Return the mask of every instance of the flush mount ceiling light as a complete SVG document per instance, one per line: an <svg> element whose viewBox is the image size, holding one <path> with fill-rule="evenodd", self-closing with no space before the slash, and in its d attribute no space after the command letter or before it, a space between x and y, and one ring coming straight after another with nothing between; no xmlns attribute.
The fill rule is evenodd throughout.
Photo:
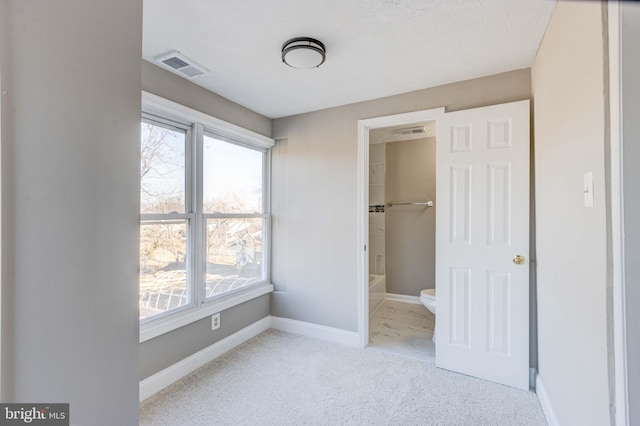
<svg viewBox="0 0 640 426"><path fill-rule="evenodd" d="M290 67L303 69L316 68L323 64L326 58L326 50L323 43L315 39L307 37L297 37L289 40L284 43L282 47L282 61Z"/></svg>

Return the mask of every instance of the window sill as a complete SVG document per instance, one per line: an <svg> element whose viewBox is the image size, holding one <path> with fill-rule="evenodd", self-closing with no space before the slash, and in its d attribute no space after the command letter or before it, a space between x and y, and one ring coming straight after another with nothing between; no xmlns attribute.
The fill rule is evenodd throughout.
<svg viewBox="0 0 640 426"><path fill-rule="evenodd" d="M147 341L164 334L224 310L269 293L273 292L274 286L268 283L264 283L248 288L244 291L235 292L229 295L221 297L205 304L198 308L193 308L175 313L140 325L139 342L141 343Z"/></svg>

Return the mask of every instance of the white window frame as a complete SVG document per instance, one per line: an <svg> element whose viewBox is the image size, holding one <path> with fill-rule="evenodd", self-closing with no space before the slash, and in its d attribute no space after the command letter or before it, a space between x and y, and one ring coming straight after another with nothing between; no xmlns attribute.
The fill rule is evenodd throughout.
<svg viewBox="0 0 640 426"><path fill-rule="evenodd" d="M194 255L196 246L196 233L197 229L193 189L194 185L190 181L190 177L193 176L195 156L193 126L143 112L142 117L142 122L166 128L171 130L184 131L185 135L185 174L184 178L185 192L184 213L166 213L140 214L140 222L164 221L174 220L179 221L186 221L187 227L186 256L185 260L186 270L186 283L188 299L188 303L183 306L165 311L151 317L140 320L141 324L145 324L197 306L198 302L195 269L197 259Z"/></svg>
<svg viewBox="0 0 640 426"><path fill-rule="evenodd" d="M146 341L239 304L272 292L274 288L270 281L271 247L271 217L270 210L271 148L276 142L272 139L150 93L142 91L143 119L182 129L189 128L192 141L187 141L186 154L186 202L185 213L176 214L141 215L141 221L151 219L171 219L172 215L181 220L188 219L192 228L187 242L189 255L188 260L191 273L187 272L188 285L192 285L191 303L179 308L140 321L140 342ZM205 135L263 152L263 208L261 213L251 214L206 214L202 212L202 156L196 153L202 152L203 137ZM204 249L205 245L203 229L205 220L210 217L263 217L263 280L245 287L232 290L210 298L205 298L206 289L204 263ZM195 195L191 192L196 187Z"/></svg>

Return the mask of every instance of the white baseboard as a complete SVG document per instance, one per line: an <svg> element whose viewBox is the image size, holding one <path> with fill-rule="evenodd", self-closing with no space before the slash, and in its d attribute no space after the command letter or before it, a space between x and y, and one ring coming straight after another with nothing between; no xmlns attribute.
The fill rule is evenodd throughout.
<svg viewBox="0 0 640 426"><path fill-rule="evenodd" d="M272 316L268 316L256 322L198 352L141 381L139 385L139 401L141 402L211 361L270 328L341 344L352 347L359 347L358 333L301 321Z"/></svg>
<svg viewBox="0 0 640 426"><path fill-rule="evenodd" d="M400 294L387 293L385 298L386 300L397 301L407 303L418 304L422 304L419 297L417 296L400 295Z"/></svg>
<svg viewBox="0 0 640 426"><path fill-rule="evenodd" d="M538 374L535 381L536 393L542 409L547 421L549 426L559 426L559 423L551 402L544 386L543 381L539 374Z"/></svg>
<svg viewBox="0 0 640 426"><path fill-rule="evenodd" d="M263 332L270 328L271 321L271 317L268 316L217 342L206 348L201 350L190 356L149 377L141 381L139 385L139 401L143 401L163 389L185 376L232 349Z"/></svg>
<svg viewBox="0 0 640 426"><path fill-rule="evenodd" d="M352 347L360 347L359 342L359 337L358 333L341 329L290 319L272 316L271 319L271 328L282 331L288 332L318 339L337 343Z"/></svg>

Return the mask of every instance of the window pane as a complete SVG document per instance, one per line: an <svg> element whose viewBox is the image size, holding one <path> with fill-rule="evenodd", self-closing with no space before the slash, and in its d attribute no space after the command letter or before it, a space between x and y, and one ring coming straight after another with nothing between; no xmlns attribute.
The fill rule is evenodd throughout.
<svg viewBox="0 0 640 426"><path fill-rule="evenodd" d="M190 298L187 283L187 220L168 220L166 221L151 221L141 223L140 242L140 273L139 296L140 318L141 319L189 304Z"/></svg>
<svg viewBox="0 0 640 426"><path fill-rule="evenodd" d="M205 213L251 213L262 212L263 156L262 152L225 142L205 135L203 142L203 209Z"/></svg>
<svg viewBox="0 0 640 426"><path fill-rule="evenodd" d="M181 213L185 212L185 150L186 132L163 127L153 124L141 122L141 213L161 213L176 212Z"/></svg>
<svg viewBox="0 0 640 426"><path fill-rule="evenodd" d="M263 280L262 254L263 248L262 244L263 238L263 218L222 218L207 220L206 234L206 297L211 297L224 292L249 285Z"/></svg>

